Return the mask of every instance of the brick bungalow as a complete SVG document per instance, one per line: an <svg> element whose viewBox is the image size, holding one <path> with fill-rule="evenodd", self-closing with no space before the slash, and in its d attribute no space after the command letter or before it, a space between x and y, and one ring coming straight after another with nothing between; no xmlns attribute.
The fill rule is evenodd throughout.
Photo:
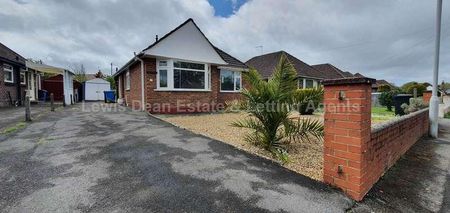
<svg viewBox="0 0 450 213"><path fill-rule="evenodd" d="M0 107L12 106L17 105L21 105L24 99L25 95L25 91L27 87L26 72L26 59L17 53L0 43L0 103Z"/></svg>
<svg viewBox="0 0 450 213"><path fill-rule="evenodd" d="M242 73L247 70L247 65L213 45L202 32L192 19L188 20L164 36L160 39L156 38L155 42L136 55L113 75L117 82L118 94L119 101L135 109L145 109L152 113L178 113L210 111L221 108L229 101L239 99L240 91L243 86Z"/></svg>
<svg viewBox="0 0 450 213"><path fill-rule="evenodd" d="M284 51L279 51L275 52L253 57L245 63L248 66L256 69L261 74L263 78L269 78L272 74L280 59L282 55L285 55L288 60L293 65L296 70L298 74L298 87L303 89L306 88L311 88L319 86L321 80L353 77L353 74L341 70L334 66L330 64L320 64L312 66L304 62L290 54Z"/></svg>

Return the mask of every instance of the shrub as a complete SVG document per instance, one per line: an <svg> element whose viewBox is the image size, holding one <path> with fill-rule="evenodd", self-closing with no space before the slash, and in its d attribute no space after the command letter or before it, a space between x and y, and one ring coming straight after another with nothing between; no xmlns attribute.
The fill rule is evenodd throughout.
<svg viewBox="0 0 450 213"><path fill-rule="evenodd" d="M392 111L393 102L393 98L395 94L395 92L393 91L387 91L389 92L384 92L380 94L379 99L379 101L381 105L386 107L388 111Z"/></svg>
<svg viewBox="0 0 450 213"><path fill-rule="evenodd" d="M298 118L296 119L289 118L291 111L293 96L296 90L297 85L296 78L297 73L291 63L283 55L272 76L268 81L263 80L257 71L253 69L244 74L244 78L250 86L242 90L242 93L247 102L248 111L252 116L246 119L232 123L233 126L252 129L252 132L244 137L247 142L258 144L276 156L284 163L288 161L286 145L292 140L299 141L308 139L311 137L321 138L323 135L323 126L318 120L306 120Z"/></svg>
<svg viewBox="0 0 450 213"><path fill-rule="evenodd" d="M300 89L296 90L294 94L293 99L294 108L302 115L309 115L313 114L316 109L318 109L323 100L324 91L323 88L319 87L320 88L308 89Z"/></svg>
<svg viewBox="0 0 450 213"><path fill-rule="evenodd" d="M404 110L405 114L408 114L428 107L428 104L424 103L423 99L421 98L410 98L409 103L410 103L409 105L405 103L401 105L401 108Z"/></svg>

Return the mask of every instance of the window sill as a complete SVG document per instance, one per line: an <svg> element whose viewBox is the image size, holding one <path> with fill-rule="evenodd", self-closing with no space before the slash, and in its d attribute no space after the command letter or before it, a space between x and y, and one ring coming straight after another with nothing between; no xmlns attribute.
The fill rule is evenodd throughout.
<svg viewBox="0 0 450 213"><path fill-rule="evenodd" d="M211 92L211 90L199 89L164 89L160 88L158 89L154 89L154 91L161 92Z"/></svg>
<svg viewBox="0 0 450 213"><path fill-rule="evenodd" d="M224 93L239 93L242 91L224 91L222 90L219 92Z"/></svg>

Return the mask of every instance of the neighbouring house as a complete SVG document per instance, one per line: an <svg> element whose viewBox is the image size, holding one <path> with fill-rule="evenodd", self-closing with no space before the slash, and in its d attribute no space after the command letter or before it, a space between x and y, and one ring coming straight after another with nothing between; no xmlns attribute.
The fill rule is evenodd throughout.
<svg viewBox="0 0 450 213"><path fill-rule="evenodd" d="M83 83L84 89L83 88L84 94L84 100L89 101L104 101L105 99L104 95L104 91L110 91L111 87L110 82L107 81L101 78L94 78Z"/></svg>
<svg viewBox="0 0 450 213"><path fill-rule="evenodd" d="M246 85L242 80L242 72L247 71L247 65L213 45L192 19L189 19L161 38L157 37L155 42L137 54L113 75L116 81L119 103L123 102L134 109L147 110L152 113L179 113L212 111L220 108L229 101L241 98L240 89Z"/></svg>
<svg viewBox="0 0 450 213"><path fill-rule="evenodd" d="M378 78L374 84L372 84L372 92L374 93L378 92L378 88L383 85L387 85L391 87L392 88L396 88L396 86L394 84L390 83L387 81L383 79L378 80ZM359 73L357 73L356 72L355 77L367 77Z"/></svg>
<svg viewBox="0 0 450 213"><path fill-rule="evenodd" d="M32 63L36 63L28 59L27 59L26 63L27 71L27 88L29 97L31 102L38 102L39 93L39 89L40 91L42 87L41 83L42 84L41 80L44 73L41 72L32 68Z"/></svg>
<svg viewBox="0 0 450 213"><path fill-rule="evenodd" d="M246 66L254 68L260 73L263 78L267 79L271 76L279 62L282 55L285 55L288 61L293 65L297 72L298 76L298 88L304 89L305 88L313 88L319 86L321 80L340 78L354 77L351 73L342 71L334 66L330 64L321 64L312 66L304 62L288 53L284 51L275 52L253 57L246 62Z"/></svg>
<svg viewBox="0 0 450 213"><path fill-rule="evenodd" d="M53 93L55 101L63 101L67 104L73 104L78 100L77 96L79 96L78 92L78 88L82 85L74 80L74 73L66 69L47 65L41 62L36 62L28 61L27 68L35 70L52 76L45 79L41 77L41 88L39 89L46 90L49 94Z"/></svg>
<svg viewBox="0 0 450 213"><path fill-rule="evenodd" d="M27 72L25 62L26 64L26 59L6 46L4 44L0 43L0 95L0 107L12 106L21 105L25 98L27 86Z"/></svg>

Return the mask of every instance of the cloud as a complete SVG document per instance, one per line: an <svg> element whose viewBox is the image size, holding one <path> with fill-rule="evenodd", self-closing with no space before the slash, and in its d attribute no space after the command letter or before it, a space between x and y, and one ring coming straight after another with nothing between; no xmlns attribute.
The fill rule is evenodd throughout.
<svg viewBox="0 0 450 213"><path fill-rule="evenodd" d="M325 1L304 0L300 1L289 1L255 0L246 2L228 18L214 16L214 8L205 0L181 1L168 0L164 1L112 0L0 0L2 7L0 11L0 41L25 56L43 60L50 64L67 67L74 63L84 63L89 72L95 72L98 67L108 72L111 61L117 66L121 66L132 57L133 53L141 50L153 42L157 33L160 37L180 24L191 16L213 43L243 61L261 53L261 49L256 47L262 45L265 53L284 49L309 64L324 63L331 63L345 70L362 73L371 77L389 80L399 84L412 80L421 81L431 81L434 41L435 1L388 0L376 1L329 0ZM450 81L449 39L450 25L450 4L444 4L441 56L441 79Z"/></svg>

